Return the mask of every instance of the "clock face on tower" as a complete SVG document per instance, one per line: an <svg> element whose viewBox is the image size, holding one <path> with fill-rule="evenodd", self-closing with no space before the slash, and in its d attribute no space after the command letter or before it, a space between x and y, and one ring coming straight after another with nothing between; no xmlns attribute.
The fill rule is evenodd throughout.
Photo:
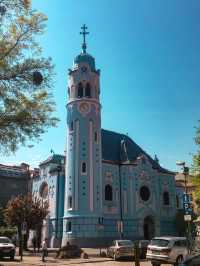
<svg viewBox="0 0 200 266"><path fill-rule="evenodd" d="M79 110L82 114L86 114L89 113L90 109L90 105L88 103L84 102L82 104L81 102L78 108Z"/></svg>

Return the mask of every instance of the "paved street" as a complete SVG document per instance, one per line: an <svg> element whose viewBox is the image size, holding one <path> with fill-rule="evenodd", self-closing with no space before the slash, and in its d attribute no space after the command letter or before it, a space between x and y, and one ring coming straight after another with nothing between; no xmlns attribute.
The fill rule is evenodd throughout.
<svg viewBox="0 0 200 266"><path fill-rule="evenodd" d="M64 265L78 266L82 265L89 266L117 266L123 265L124 266L133 266L135 265L134 261L120 260L122 261L114 261L110 259L106 258L99 258L79 259L66 259L68 260L55 259L51 257L49 257L45 263L41 261L41 258L37 256L25 256L22 263L21 261L20 263L19 257L16 257L16 261L10 262L12 261L6 260L1 260L0 262L0 266L43 266L47 265L51 266L60 265L66 266ZM142 261L139 266L151 266L151 263L147 261ZM164 266L168 266L170 265L166 265Z"/></svg>

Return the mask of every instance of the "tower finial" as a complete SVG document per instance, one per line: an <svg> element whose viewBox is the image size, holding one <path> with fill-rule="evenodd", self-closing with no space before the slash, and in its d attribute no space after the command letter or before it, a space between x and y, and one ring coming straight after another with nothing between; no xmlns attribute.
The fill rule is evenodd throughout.
<svg viewBox="0 0 200 266"><path fill-rule="evenodd" d="M86 47L87 49L86 40L86 35L90 33L86 31L87 29L86 25L84 23L82 27L81 26L82 32L79 33L82 35L83 35L83 39L82 50L83 53L86 53Z"/></svg>

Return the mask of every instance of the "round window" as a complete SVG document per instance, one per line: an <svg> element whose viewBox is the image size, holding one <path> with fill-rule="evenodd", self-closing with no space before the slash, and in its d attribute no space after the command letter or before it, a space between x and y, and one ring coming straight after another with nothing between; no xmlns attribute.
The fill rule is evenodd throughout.
<svg viewBox="0 0 200 266"><path fill-rule="evenodd" d="M150 191L148 187L144 186L143 185L140 189L140 196L143 201L148 201L150 197Z"/></svg>
<svg viewBox="0 0 200 266"><path fill-rule="evenodd" d="M47 197L48 193L48 184L46 182L42 183L42 185L40 187L40 196L45 199Z"/></svg>

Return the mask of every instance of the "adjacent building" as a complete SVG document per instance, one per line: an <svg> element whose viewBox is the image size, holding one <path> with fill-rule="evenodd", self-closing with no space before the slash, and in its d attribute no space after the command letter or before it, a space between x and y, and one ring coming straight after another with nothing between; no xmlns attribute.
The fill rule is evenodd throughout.
<svg viewBox="0 0 200 266"><path fill-rule="evenodd" d="M37 175L38 173L38 169L32 170L29 169L29 165L25 163L22 163L22 164L18 166L14 165L8 165L0 164L0 207L5 207L8 201L12 198L17 196L21 194L26 194L32 190L32 183L31 181L33 176Z"/></svg>

